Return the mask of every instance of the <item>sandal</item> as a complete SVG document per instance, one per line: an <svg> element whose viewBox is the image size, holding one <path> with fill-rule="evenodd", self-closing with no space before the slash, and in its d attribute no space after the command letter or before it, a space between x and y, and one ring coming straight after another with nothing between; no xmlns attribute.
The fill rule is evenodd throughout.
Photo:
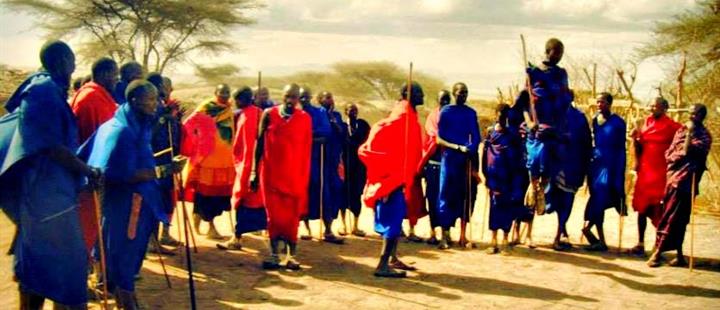
<svg viewBox="0 0 720 310"><path fill-rule="evenodd" d="M496 246L491 246L493 247L489 247L486 249L486 253L489 255L493 255L496 254L500 252L499 248Z"/></svg>

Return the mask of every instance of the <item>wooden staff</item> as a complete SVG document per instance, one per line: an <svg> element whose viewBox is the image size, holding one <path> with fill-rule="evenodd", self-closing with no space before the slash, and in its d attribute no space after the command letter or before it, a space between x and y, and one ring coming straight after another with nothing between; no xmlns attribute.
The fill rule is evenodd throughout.
<svg viewBox="0 0 720 310"><path fill-rule="evenodd" d="M93 190L93 197L95 209L96 217L96 221L98 232L98 239L100 254L100 259L101 269L103 284L103 308L107 310L109 309L108 304L108 293L107 284L108 286L107 278L106 261L104 245L101 222L101 212L100 201L99 196L97 190Z"/></svg>
<svg viewBox="0 0 720 310"><path fill-rule="evenodd" d="M526 87L528 92L529 98L529 102L531 115L533 119L533 122L537 123L538 121L532 89L531 81L529 73L526 72ZM521 34L520 36L522 44L523 60L523 69L526 70L528 65L527 56L526 45L524 35Z"/></svg>
<svg viewBox="0 0 720 310"><path fill-rule="evenodd" d="M678 88L676 100L676 108L680 108L682 107L683 99L683 89L684 91L683 83L683 79L686 69L686 63L687 63L686 59L687 54L684 50L682 53L682 58L681 67L679 72L677 76L677 82Z"/></svg>
<svg viewBox="0 0 720 310"><path fill-rule="evenodd" d="M409 66L407 87L406 89L408 106L409 104L412 109L412 93L413 71L413 64L414 63L410 62ZM409 136L409 117L405 118L404 144L403 144L406 149L409 139L408 134ZM410 177L404 174L407 172L407 157L408 155L406 151L403 157L403 176L405 179L405 181ZM413 189L407 188L405 190L411 191Z"/></svg>
<svg viewBox="0 0 720 310"><path fill-rule="evenodd" d="M324 174L324 143L320 145L320 185L319 190L320 194L319 201L319 217L320 221L319 230L319 235L318 239L323 241L324 237L323 229L324 227L323 209L324 203Z"/></svg>
<svg viewBox="0 0 720 310"><path fill-rule="evenodd" d="M462 226L462 222L465 222L465 230L469 230L470 222L470 202L471 178L471 173L470 169L471 163L468 158L466 161L466 171L467 179L466 184L465 205L463 209L463 216L461 220L461 228ZM470 238L465 236L468 241L468 244L470 244ZM470 231L466 235L472 236Z"/></svg>
<svg viewBox="0 0 720 310"><path fill-rule="evenodd" d="M692 176L691 191L691 213L690 224L691 228L690 241L690 248L689 269L691 273L694 269L694 245L695 211L695 204L696 180L696 176L694 171Z"/></svg>
<svg viewBox="0 0 720 310"><path fill-rule="evenodd" d="M479 241L483 242L484 240L484 233L486 229L485 228L486 224L488 224L487 217L487 213L490 205L491 193L489 189L487 191L486 203L484 204L482 220L483 225L481 227L481 240ZM511 230L514 232L514 229Z"/></svg>
<svg viewBox="0 0 720 310"><path fill-rule="evenodd" d="M624 198L620 207L619 221L619 225L618 246L618 253L621 253L622 249L623 230L624 226L625 211L626 207Z"/></svg>
<svg viewBox="0 0 720 310"><path fill-rule="evenodd" d="M156 234L151 234L151 238L154 242L154 244L156 248L158 258L161 265L166 282L167 286L171 289L172 288L170 279L169 278L164 261L162 257L162 248L159 242Z"/></svg>
<svg viewBox="0 0 720 310"><path fill-rule="evenodd" d="M188 271L189 292L191 301L191 310L197 310L193 273L190 247L190 241L192 235L192 241L195 248L195 253L197 253L197 249L194 238L191 231L189 219L184 199L185 193L183 184L182 173L176 174L173 168L173 181L175 181L175 176L177 176L177 184L180 194L183 199L180 199L184 220L185 247L186 257L186 264ZM174 159L174 150L172 150L173 142L172 128L170 122L168 122L168 126L169 140L171 148L171 155Z"/></svg>

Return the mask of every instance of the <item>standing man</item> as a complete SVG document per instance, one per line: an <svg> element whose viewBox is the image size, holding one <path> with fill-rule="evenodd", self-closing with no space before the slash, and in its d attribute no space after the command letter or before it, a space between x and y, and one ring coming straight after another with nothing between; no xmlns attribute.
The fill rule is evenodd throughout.
<svg viewBox="0 0 720 310"><path fill-rule="evenodd" d="M450 228L454 226L457 219L461 219L461 228L459 244L462 248L469 242L465 234L467 221L471 216L474 190L468 191L468 182L472 182L471 178L477 176L478 166L472 164L477 162L479 144L481 140L476 112L471 108L465 105L468 94L467 86L463 83L456 83L453 87L453 94L456 103L446 106L441 110L439 119L437 144L443 147L440 174L440 185L438 209L443 234L439 249L448 249L451 242L450 235Z"/></svg>
<svg viewBox="0 0 720 310"><path fill-rule="evenodd" d="M0 185L0 206L16 226L16 234L11 251L14 256L14 275L19 287L21 309L42 309L46 297L58 305L76 309L85 309L87 301L87 278L88 256L83 241L77 206L77 194L83 177L90 177L94 184L100 177L100 171L83 163L75 154L78 144L78 132L75 118L66 100L71 76L75 68L75 57L70 47L62 41L51 41L44 44L40 52L42 70L32 75L21 84L4 106L9 113L0 118Z"/></svg>
<svg viewBox="0 0 720 310"><path fill-rule="evenodd" d="M645 256L644 238L648 220L656 227L662 213L661 205L665 190L667 162L665 156L666 151L670 146L676 131L682 126L665 115L669 105L666 99L657 96L650 107L651 113L640 130L634 130L632 134L635 148L637 180L633 197L633 207L638 213L638 244L630 250L632 254Z"/></svg>
<svg viewBox="0 0 720 310"><path fill-rule="evenodd" d="M552 248L557 251L563 251L572 248L566 226L571 213L576 193L583 185L588 174L593 153L592 144L592 136L586 115L571 105L565 115L566 121L564 126L559 128L559 134L557 147L559 160L557 164L557 173L553 179L546 197L547 203L546 213L556 212L558 220L558 227Z"/></svg>
<svg viewBox="0 0 720 310"><path fill-rule="evenodd" d="M296 270L300 269L300 265L295 259L297 252L297 237L300 218L307 212L308 183L310 179L310 160L312 141L312 121L310 116L299 108L300 86L291 83L284 88L283 103L266 110L262 114L255 153L254 162L250 176L251 188L256 192L260 187L267 213L268 231L270 239L270 255L263 263L263 269L276 269L280 267L279 244L282 240L288 250L284 265L287 269Z"/></svg>
<svg viewBox="0 0 720 310"><path fill-rule="evenodd" d="M218 248L222 250L232 249L237 251L242 248L241 237L245 233L267 229L267 217L262 198L261 191L251 191L250 186L250 179L258 134L259 120L263 110L252 104L252 90L246 86L236 90L233 94L233 99L239 112L233 144L233 159L235 167L235 181L233 185L233 195L231 199L231 205L236 212L236 225L233 239L224 244L217 244Z"/></svg>
<svg viewBox="0 0 720 310"><path fill-rule="evenodd" d="M155 156L155 160L158 179L161 191L160 195L163 209L169 219L171 219L176 205L175 196L175 179L173 173L183 167L176 167L176 163L173 162L172 154L179 154L182 129L181 116L177 102L170 105L169 100L172 87L170 79L163 76L158 72L148 73L146 80L156 87L158 94L158 100L152 131L152 142L153 154L160 154ZM173 246L179 246L180 242L170 236L169 232L170 228L169 223L162 223L163 227L160 243L164 245ZM157 249L154 244L149 244L149 250L154 253ZM160 235L157 229L153 232L156 238ZM168 254L172 253L160 248L163 253ZM172 147L172 152L168 151Z"/></svg>
<svg viewBox="0 0 720 310"><path fill-rule="evenodd" d="M343 157L345 188L345 193L347 201L346 208L341 212L343 223L345 223L345 219L348 209L352 214L354 219L352 223L352 234L359 237L363 237L367 234L358 228L358 224L362 205L361 198L362 192L366 182L367 173L365 165L361 162L358 156L358 149L368 138L370 130L370 126L365 120L358 117L359 111L357 105L350 103L345 108L345 113L349 120L347 136L348 142L343 152Z"/></svg>
<svg viewBox="0 0 720 310"><path fill-rule="evenodd" d="M682 250L686 229L690 220L693 204L694 196L699 194L699 185L705 170L707 170L706 162L712 143L712 137L703 122L707 114L707 107L702 104L695 104L691 107L690 120L676 132L672 142L666 153L668 168L666 190L662 215L657 227L657 237L654 251L647 263L651 267L659 267L663 261L662 253L673 250L677 252L676 258L669 262L669 266L687 266Z"/></svg>
<svg viewBox="0 0 720 310"><path fill-rule="evenodd" d="M625 186L626 150L625 144L626 134L626 125L623 119L611 111L613 99L611 94L604 92L597 97L597 107L599 112L593 119L592 125L594 138L593 153L588 179L590 196L585 211L585 224L582 232L590 244L587 249L593 251L607 251L607 246L604 235L603 226L605 209L616 208L621 217L626 215L625 194ZM596 227L598 234L597 238L591 231L592 227Z"/></svg>
<svg viewBox="0 0 720 310"><path fill-rule="evenodd" d="M326 166L321 165L321 156L326 161L328 160L326 156L327 152L326 150L328 141L332 133L327 113L325 108L312 105L311 101L312 97L311 89L304 87L299 92L299 101L303 111L311 117L313 138L312 143L311 166L308 193L308 211L303 221L308 235L302 236L303 240L312 240L312 232L308 221L320 219L320 208L328 205L329 196ZM327 225L327 214L323 214L325 225ZM332 237L326 241L335 241L341 239L332 239ZM332 224L333 216L329 221ZM321 178L324 182L321 185ZM321 199L323 203L321 206Z"/></svg>
<svg viewBox="0 0 720 310"><path fill-rule="evenodd" d="M343 244L343 239L334 235L332 228L332 223L338 216L340 209L344 209L347 203L344 193L345 184L339 173L339 170L344 149L347 143L348 130L348 126L343 122L341 114L335 110L335 106L334 99L331 92L324 91L318 94L318 103L325 109L330 125L330 134L325 147L324 165L323 170L326 174L324 181L324 186L323 191L327 193L327 200L323 200L323 220L325 224L325 228L323 240L333 243L339 244Z"/></svg>
<svg viewBox="0 0 720 310"><path fill-rule="evenodd" d="M83 147L80 153L88 158L88 163L100 167L106 176L105 189L102 196L103 214L103 236L107 261L108 291L112 291L121 309L138 309L138 304L135 289L135 275L139 274L147 246L151 236L158 226L158 221L168 222L167 215L163 209L161 201L161 190L156 179L155 164L151 142L151 137L157 104L158 91L149 81L135 80L126 89L127 103L120 106L114 117L99 128L96 133Z"/></svg>
<svg viewBox="0 0 720 310"><path fill-rule="evenodd" d="M440 168L442 149L438 147L437 141L439 117L441 109L451 103L451 95L449 91L445 90L441 90L438 94L437 99L438 106L427 116L425 124L425 133L423 145L423 162L426 162L423 169L423 176L426 181L425 195L429 217L431 236L427 241L428 244L435 245L440 244L436 234L436 228L440 227L440 222L438 214L438 201L440 182Z"/></svg>
<svg viewBox="0 0 720 310"><path fill-rule="evenodd" d="M125 91L130 82L137 79L141 79L143 74L143 69L142 65L135 61L130 61L123 64L120 68L120 80L117 85L113 93L113 97L118 104L123 104L126 100L125 95Z"/></svg>
<svg viewBox="0 0 720 310"><path fill-rule="evenodd" d="M383 246L380 259L374 275L378 277L398 278L407 276L405 272L395 269L414 270L416 269L403 263L397 258L397 249L399 238L402 232L402 223L406 214L418 214L422 197L416 197L420 184L418 168L422 159L421 127L417 119L416 107L423 104L424 94L420 84L413 82L408 95L408 85L404 85L401 91L401 99L388 117L375 124L371 129L368 140L359 148L358 155L367 168L367 182L362 197L365 205L375 210L375 231L383 237Z"/></svg>
<svg viewBox="0 0 720 310"><path fill-rule="evenodd" d="M104 57L94 62L92 66L92 81L81 86L72 99L70 105L77 120L80 144L84 143L103 123L112 118L118 106L112 96L118 81L118 68L116 62L110 58ZM97 240L98 229L96 221L95 205L91 191L81 191L79 195L79 205L80 223L82 227L84 242L89 256Z"/></svg>
<svg viewBox="0 0 720 310"><path fill-rule="evenodd" d="M230 87L226 84L221 84L216 87L215 98L202 103L186 122L193 122L193 118L212 119L215 126L214 134L210 136L205 136L199 132L190 133L199 145L206 145L210 148L198 158L192 159L187 168L186 188L191 189L194 193L193 199L194 203L194 225L197 232L201 220L209 222L208 238L215 240L221 240L225 239L217 230L214 223L214 218L220 215L225 211L230 211L232 191L235 175L235 168L233 162L232 144L235 127L232 106L230 102Z"/></svg>
<svg viewBox="0 0 720 310"><path fill-rule="evenodd" d="M263 110L270 108L276 105L274 101L270 99L270 95L269 91L267 87L261 87L256 91L255 98L255 102L256 106L257 106Z"/></svg>
<svg viewBox="0 0 720 310"><path fill-rule="evenodd" d="M498 229L503 231L502 251L505 255L509 254L510 248L508 238L511 231L512 224L518 213L523 207L523 200L524 190L521 179L527 176L517 167L521 167L523 153L522 140L519 133L507 125L510 108L507 104L501 103L496 108L496 120L494 125L489 129L485 140L482 161L482 170L490 196L489 228L492 232L491 246L487 250L488 255L500 252L497 239Z"/></svg>

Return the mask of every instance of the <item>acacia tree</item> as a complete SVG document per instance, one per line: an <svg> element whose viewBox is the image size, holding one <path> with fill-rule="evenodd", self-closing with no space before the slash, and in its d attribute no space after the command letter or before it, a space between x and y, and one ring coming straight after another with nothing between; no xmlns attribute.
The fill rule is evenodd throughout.
<svg viewBox="0 0 720 310"><path fill-rule="evenodd" d="M255 20L246 15L247 10L263 7L257 0L223 0L205 1L183 0L68 0L61 1L25 0L5 0L3 4L12 9L29 13L38 17L37 25L46 30L50 38L80 38L79 54L89 59L107 55L119 62L130 60L139 61L145 68L160 72L176 63L185 61L193 53L202 52L216 54L229 50L232 44L223 39L233 27L253 24Z"/></svg>
<svg viewBox="0 0 720 310"><path fill-rule="evenodd" d="M687 67L685 79L687 95L692 98L710 103L720 98L720 0L706 0L700 2L693 8L675 16L672 20L658 23L653 27L654 39L640 49L640 55L645 58L658 56L668 58L677 62L681 59L680 54L687 52ZM681 65L672 66L669 76L669 80L674 81L678 71Z"/></svg>

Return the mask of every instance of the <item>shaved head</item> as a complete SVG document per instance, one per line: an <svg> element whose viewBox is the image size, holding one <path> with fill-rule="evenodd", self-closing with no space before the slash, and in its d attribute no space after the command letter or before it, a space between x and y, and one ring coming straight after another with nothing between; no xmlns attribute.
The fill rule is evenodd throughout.
<svg viewBox="0 0 720 310"><path fill-rule="evenodd" d="M55 40L46 42L42 47L40 53L40 60L43 68L49 72L54 78L58 79L67 86L69 86L72 74L75 70L75 56L69 45L62 41Z"/></svg>

